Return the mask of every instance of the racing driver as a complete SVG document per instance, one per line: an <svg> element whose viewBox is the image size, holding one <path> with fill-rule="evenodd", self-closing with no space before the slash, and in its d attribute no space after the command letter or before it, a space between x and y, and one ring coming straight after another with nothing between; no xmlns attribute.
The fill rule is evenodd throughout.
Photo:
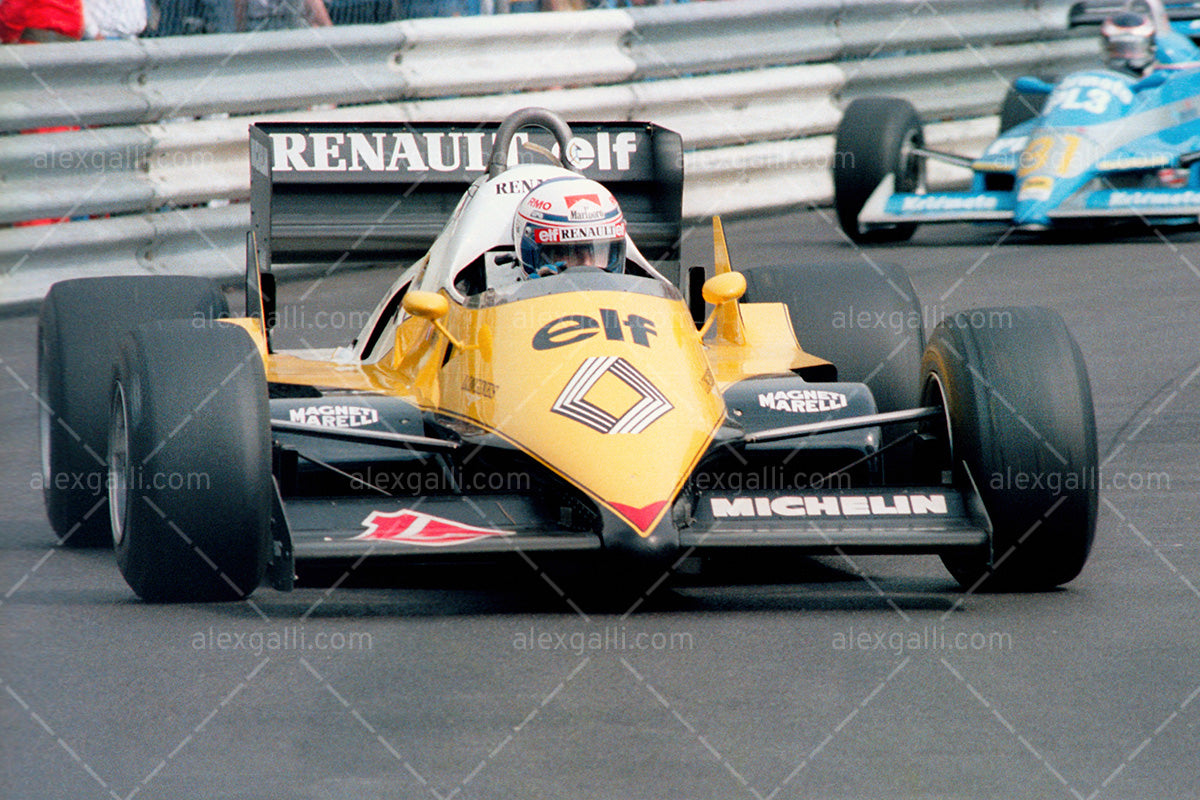
<svg viewBox="0 0 1200 800"><path fill-rule="evenodd" d="M1106 62L1111 69L1142 77L1155 65L1156 53L1155 26L1149 17L1143 14L1131 12L1121 12L1106 18L1101 27L1101 36Z"/></svg>
<svg viewBox="0 0 1200 800"><path fill-rule="evenodd" d="M514 220L513 235L518 261L528 279L557 274L569 268L587 266L617 273L624 272L626 224L619 205L609 190L597 182L580 176L564 176L543 182L527 194L519 204Z"/></svg>

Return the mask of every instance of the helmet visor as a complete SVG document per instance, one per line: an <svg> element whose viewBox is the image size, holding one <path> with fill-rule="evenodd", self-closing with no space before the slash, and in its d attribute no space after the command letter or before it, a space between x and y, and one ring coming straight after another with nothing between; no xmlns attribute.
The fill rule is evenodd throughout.
<svg viewBox="0 0 1200 800"><path fill-rule="evenodd" d="M1108 58L1135 63L1149 63L1152 56L1152 41L1144 37L1133 35L1125 35L1109 39L1107 43Z"/></svg>
<svg viewBox="0 0 1200 800"><path fill-rule="evenodd" d="M565 243L535 244L533 248L535 256L534 264L538 274L555 274L564 270L579 267L589 267L601 269L610 272L623 272L625 257L625 240L619 239L595 240Z"/></svg>
<svg viewBox="0 0 1200 800"><path fill-rule="evenodd" d="M1103 22L1101 30L1106 58L1110 66L1118 67L1129 66L1138 69L1145 68L1153 62L1155 54L1155 29L1150 19L1144 15L1132 13L1117 14Z"/></svg>

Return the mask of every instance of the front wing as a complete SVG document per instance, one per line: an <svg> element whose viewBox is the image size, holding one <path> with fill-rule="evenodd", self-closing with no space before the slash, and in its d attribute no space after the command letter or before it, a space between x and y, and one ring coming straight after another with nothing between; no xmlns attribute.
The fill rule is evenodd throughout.
<svg viewBox="0 0 1200 800"><path fill-rule="evenodd" d="M860 213L859 222L862 227L897 225L972 222L991 222L1015 225L1023 224L1016 216L1018 195L1014 192L946 192L919 194L893 192L894 179L889 174L874 191ZM1075 193L1044 215L1054 223L1094 219L1156 221L1179 219L1194 222L1200 219L1200 190L1186 188L1111 189L1096 188Z"/></svg>
<svg viewBox="0 0 1200 800"><path fill-rule="evenodd" d="M1076 195L1048 214L1051 220L1065 220L1094 218L1155 219L1166 217L1191 217L1194 221L1200 218L1200 190L1190 189L1147 188L1143 189L1101 189Z"/></svg>
<svg viewBox="0 0 1200 800"><path fill-rule="evenodd" d="M399 398L349 394L272 399L276 491L272 525L274 552L268 579L278 589L290 588L296 561L382 557L422 562L538 555L589 556L616 546L627 556L673 561L689 553L769 552L780 549L810 552L939 552L987 545L991 525L973 488L884 486L864 475L862 488L796 489L798 476L776 463L776 446L790 452L797 440L747 444L741 459L725 458L724 445L715 445L710 459L696 469L652 533L642 536L551 470L500 439L451 428ZM816 433L805 439L806 467L825 473L874 451L878 427ZM853 419L874 413L874 404L851 384L820 384L844 392L846 406L837 410ZM743 388L741 421L761 427L773 418L755 416L761 380ZM453 452L458 446L470 451L469 459Z"/></svg>
<svg viewBox="0 0 1200 800"><path fill-rule="evenodd" d="M570 555L603 549L599 532L570 529L547 513L547 504L539 498L519 495L482 495L478 496L370 497L278 497L275 530L277 560L287 560L270 571L277 588L290 588L292 561L390 557L429 562L466 557L545 554ZM774 549L819 553L842 552L891 552L938 553L987 545L991 526L976 497L945 487L892 488L803 493L704 494L676 507L675 524L678 554L722 554L738 551L762 553Z"/></svg>
<svg viewBox="0 0 1200 800"><path fill-rule="evenodd" d="M966 191L918 194L894 192L895 176L889 174L880 183L870 196L859 214L859 223L863 226L911 223L984 222L1007 222L1012 220L1015 206L1015 198L1013 192L970 192Z"/></svg>

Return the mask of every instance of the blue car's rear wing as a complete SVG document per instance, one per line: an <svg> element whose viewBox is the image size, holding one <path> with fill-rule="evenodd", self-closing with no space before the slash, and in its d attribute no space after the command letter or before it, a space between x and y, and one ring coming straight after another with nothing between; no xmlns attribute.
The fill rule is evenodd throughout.
<svg viewBox="0 0 1200 800"><path fill-rule="evenodd" d="M248 254L263 272L276 263L393 262L423 254L443 228L468 186L486 171L498 124L414 122L406 123L261 123L250 126L251 216L255 251ZM583 174L606 185L618 199L628 223L629 233L644 255L653 261L677 261L681 233L683 169L681 136L674 132L649 123L572 123L571 157ZM549 149L555 145L552 135L532 126L519 136ZM522 195L531 187L512 187Z"/></svg>

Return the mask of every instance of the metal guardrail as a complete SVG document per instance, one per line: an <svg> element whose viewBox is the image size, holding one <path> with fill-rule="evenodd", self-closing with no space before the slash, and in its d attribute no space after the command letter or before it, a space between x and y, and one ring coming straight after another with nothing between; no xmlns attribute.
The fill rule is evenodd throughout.
<svg viewBox="0 0 1200 800"><path fill-rule="evenodd" d="M341 105L545 89L565 85L596 85L629 80L636 65L619 47L634 25L628 15L617 10L576 13L421 19L395 23L252 33L68 43L36 48L5 48L0 60L0 85L5 87L0 106L0 133L51 125L124 125L219 113L255 114L327 104Z"/></svg>
<svg viewBox="0 0 1200 800"><path fill-rule="evenodd" d="M856 97L899 94L914 103L924 119L960 119L995 113L1012 78L1023 74L1060 75L1085 66L1101 63L1097 41L1088 38L1035 43L975 47L965 54L953 51L862 61L847 68L847 81L841 93L841 101L846 102ZM903 93L897 93L897 87L903 87Z"/></svg>
<svg viewBox="0 0 1200 800"><path fill-rule="evenodd" d="M628 49L637 65L637 79L756 68L765 62L775 64L860 59L907 50L960 49L965 45L994 44L1061 39L1066 27L1066 2L1000 2L985 4L975 0L936 0L927 3L910 0L739 0L735 2L699 4L682 13L677 7L650 7L630 10L635 30Z"/></svg>
<svg viewBox="0 0 1200 800"><path fill-rule="evenodd" d="M1012 76L1064 72L1097 59L1096 42L1067 36L1065 2L1030 10L1027 0L1001 0L985 8L966 0L917 3L892 0L741 0L611 11L425 20L326 29L0 48L0 129L8 131L59 124L81 126L76 130L0 137L0 224L41 218L105 216L58 225L0 229L0 307L23 307L39 300L52 281L75 275L159 271L233 277L243 269L248 187L246 132L250 122L264 119L393 120L495 120L524 105L545 105L572 119L646 119L680 131L685 141L685 216L744 214L829 201L833 130L848 99L872 93L911 98L930 124L928 140L973 153L996 131L993 115Z"/></svg>
<svg viewBox="0 0 1200 800"><path fill-rule="evenodd" d="M251 113L300 108L316 104L366 102L405 92L404 77L386 66L405 41L398 25L387 25L281 31L277 32L81 42L6 49L0 56L0 85L6 87L0 105L0 131L59 125L124 125L215 113Z"/></svg>
<svg viewBox="0 0 1200 800"><path fill-rule="evenodd" d="M162 213L80 221L68 224L24 227L6 231L0 257L10 273L5 293L6 303L26 304L43 296L35 291L44 281L90 276L159 273L191 274L222 278L245 273L245 235L249 225L249 205L239 204L230 206L180 209Z"/></svg>

